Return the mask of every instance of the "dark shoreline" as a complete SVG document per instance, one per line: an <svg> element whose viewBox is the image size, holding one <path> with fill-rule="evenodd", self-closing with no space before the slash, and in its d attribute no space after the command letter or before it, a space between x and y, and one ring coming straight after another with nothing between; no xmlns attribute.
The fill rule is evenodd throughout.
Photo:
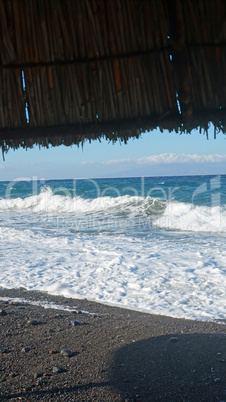
<svg viewBox="0 0 226 402"><path fill-rule="evenodd" d="M0 316L0 346L3 353L0 353L0 400L29 401L168 401L176 402L183 401L226 401L226 326L212 322L201 322L148 314L99 304L85 300L78 300L36 292L29 292L23 289L17 290L0 289L0 297L21 298L51 302L74 309L74 312L52 309L22 303L16 304L0 301L0 308L8 314ZM62 349L71 349L72 357L65 357L60 353ZM30 319L38 320L37 326L26 322ZM72 319L80 321L81 325L75 326L71 324ZM53 373L53 366L61 368L61 372Z"/></svg>

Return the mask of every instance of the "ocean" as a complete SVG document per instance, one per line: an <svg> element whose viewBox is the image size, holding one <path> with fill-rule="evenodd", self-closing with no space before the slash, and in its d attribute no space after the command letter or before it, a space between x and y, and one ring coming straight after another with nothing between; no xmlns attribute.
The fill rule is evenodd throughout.
<svg viewBox="0 0 226 402"><path fill-rule="evenodd" d="M30 180L23 178L10 182L0 182L0 288L16 288L23 287L29 290L37 290L56 295L90 300L139 311L175 317L208 321L226 320L226 176L182 176L178 177L152 177L108 179L38 180Z"/></svg>

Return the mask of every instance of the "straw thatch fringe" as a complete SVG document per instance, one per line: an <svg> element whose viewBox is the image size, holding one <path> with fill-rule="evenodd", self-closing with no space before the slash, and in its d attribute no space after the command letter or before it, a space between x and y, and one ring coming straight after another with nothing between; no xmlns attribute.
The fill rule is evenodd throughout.
<svg viewBox="0 0 226 402"><path fill-rule="evenodd" d="M0 145L5 151L9 147L29 147L36 143L43 146L65 144L65 145L78 144L86 140L99 139L104 136L113 142L117 139L125 141L130 137L137 136L146 129L156 128L189 132L196 126L208 131L208 123L212 121L217 131L226 132L225 120L226 102L226 24L225 20L226 4L224 0L170 0L0 0Z"/></svg>

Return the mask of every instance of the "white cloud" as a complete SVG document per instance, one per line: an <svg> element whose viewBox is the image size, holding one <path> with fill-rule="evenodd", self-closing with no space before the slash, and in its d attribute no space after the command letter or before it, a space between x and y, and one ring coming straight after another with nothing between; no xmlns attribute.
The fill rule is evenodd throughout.
<svg viewBox="0 0 226 402"><path fill-rule="evenodd" d="M115 160L111 160L103 162L97 163L99 162L91 162L85 161L81 162L81 165L104 165L108 166L117 165L127 165L131 164L144 165L153 165L176 164L184 164L193 163L191 164L197 163L201 164L208 163L217 163L226 162L226 155L215 154L213 155L188 154L182 153L183 154L169 153L163 153L165 154L151 155L146 157L134 158L127 158Z"/></svg>
<svg viewBox="0 0 226 402"><path fill-rule="evenodd" d="M123 158L125 159L114 160L110 160L105 162L101 162L101 164L106 165L115 165L119 163L122 164L128 164L132 162L133 163L135 163L136 160L139 160L137 159Z"/></svg>
<svg viewBox="0 0 226 402"><path fill-rule="evenodd" d="M166 154L152 155L148 157L143 157L136 160L136 163L143 164L162 164L183 163L217 163L226 161L226 155L221 155L217 154L213 155L188 154L187 154L165 153Z"/></svg>

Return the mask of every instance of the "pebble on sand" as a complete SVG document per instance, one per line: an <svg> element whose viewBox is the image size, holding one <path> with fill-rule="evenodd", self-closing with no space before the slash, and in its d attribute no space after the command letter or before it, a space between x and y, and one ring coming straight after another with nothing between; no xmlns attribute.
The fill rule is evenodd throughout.
<svg viewBox="0 0 226 402"><path fill-rule="evenodd" d="M8 352L7 348L3 347L0 347L0 352L1 354L8 353Z"/></svg>
<svg viewBox="0 0 226 402"><path fill-rule="evenodd" d="M35 372L34 375L35 380L36 379L42 377L43 376L43 372Z"/></svg>
<svg viewBox="0 0 226 402"><path fill-rule="evenodd" d="M29 319L28 321L27 319L27 324L33 325L37 325L40 324L40 321L36 319Z"/></svg>
<svg viewBox="0 0 226 402"><path fill-rule="evenodd" d="M77 320L72 320L71 323L74 327L75 326L81 325L81 322Z"/></svg>
<svg viewBox="0 0 226 402"><path fill-rule="evenodd" d="M7 313L4 309L0 309L0 316L6 316L7 314Z"/></svg>
<svg viewBox="0 0 226 402"><path fill-rule="evenodd" d="M52 371L54 372L52 373L59 373L63 371L62 368L55 366L54 366Z"/></svg>
<svg viewBox="0 0 226 402"><path fill-rule="evenodd" d="M177 342L178 340L178 338L176 337L171 337L170 340L170 342Z"/></svg>
<svg viewBox="0 0 226 402"><path fill-rule="evenodd" d="M61 353L60 351L61 355L62 355L66 357L71 357L72 355L72 350L68 349L63 349L62 351L61 349Z"/></svg>
<svg viewBox="0 0 226 402"><path fill-rule="evenodd" d="M22 350L23 353L29 352L30 350L30 348L28 347L23 347Z"/></svg>
<svg viewBox="0 0 226 402"><path fill-rule="evenodd" d="M52 354L56 354L59 353L55 350L49 350L49 354L52 355Z"/></svg>
<svg viewBox="0 0 226 402"><path fill-rule="evenodd" d="M221 378L216 378L215 377L214 382L217 383L221 382Z"/></svg>

